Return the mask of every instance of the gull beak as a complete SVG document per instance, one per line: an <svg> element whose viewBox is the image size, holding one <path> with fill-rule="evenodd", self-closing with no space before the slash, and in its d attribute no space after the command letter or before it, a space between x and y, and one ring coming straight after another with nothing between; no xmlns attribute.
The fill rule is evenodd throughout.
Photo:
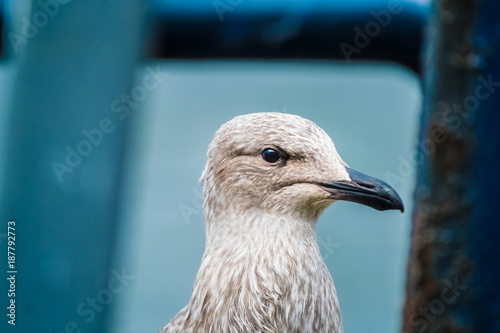
<svg viewBox="0 0 500 333"><path fill-rule="evenodd" d="M329 199L349 201L366 205L378 210L399 210L404 213L404 207L401 199L395 190L389 185L383 181L346 167L346 169L351 179L350 181L315 182L315 184L330 193Z"/></svg>

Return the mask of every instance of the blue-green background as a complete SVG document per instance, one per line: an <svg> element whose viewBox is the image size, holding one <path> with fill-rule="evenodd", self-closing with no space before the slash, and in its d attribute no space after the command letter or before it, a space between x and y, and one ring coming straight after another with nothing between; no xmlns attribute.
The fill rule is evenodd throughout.
<svg viewBox="0 0 500 333"><path fill-rule="evenodd" d="M125 189L127 193L122 213L123 229L120 235L118 265L126 265L136 278L127 290L118 296L110 329L114 332L140 332L157 330L187 303L204 248L204 232L198 179L204 166L207 146L218 127L236 115L254 112L286 112L300 115L314 121L332 137L341 156L351 167L391 182L390 174L400 177L393 184L406 204L406 214L394 211L380 212L364 206L343 202L334 203L320 218L317 229L323 255L337 286L346 333L390 333L398 331L404 294L404 284L412 205L411 199L415 168L408 169L412 154L421 96L419 78L403 68L386 64L370 64L348 65L341 63L301 62L164 62L161 67L170 74L129 120L134 128L135 138L127 163L128 171ZM144 74L139 68L135 77L141 79Z"/></svg>

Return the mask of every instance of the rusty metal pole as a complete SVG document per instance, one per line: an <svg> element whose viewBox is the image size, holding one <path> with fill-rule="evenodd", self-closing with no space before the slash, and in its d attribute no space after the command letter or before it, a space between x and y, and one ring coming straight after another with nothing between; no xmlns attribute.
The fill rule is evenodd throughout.
<svg viewBox="0 0 500 333"><path fill-rule="evenodd" d="M424 108L421 121L420 142L421 152L413 216L412 242L408 267L405 303L403 313L403 333L422 332L476 332L487 333L500 332L500 100L500 2L492 0L442 0L434 2L429 22L426 57L424 63Z"/></svg>

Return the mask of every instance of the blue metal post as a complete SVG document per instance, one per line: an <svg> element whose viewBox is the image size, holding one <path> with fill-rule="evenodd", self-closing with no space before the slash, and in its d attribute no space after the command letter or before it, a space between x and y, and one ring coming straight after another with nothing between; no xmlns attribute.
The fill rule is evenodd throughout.
<svg viewBox="0 0 500 333"><path fill-rule="evenodd" d="M15 221L15 272L15 297L5 297L10 284L5 277L7 258L5 238L1 244L2 276L0 283L2 316L0 332L94 332L103 330L104 321L115 291L122 285L129 283L126 267L113 267L110 263L116 226L117 199L119 190L121 163L125 139L126 125L111 108L113 101L130 93L132 75L141 44L141 30L144 5L142 0L96 0L82 1L60 0L32 0L26 13L6 12L12 24L6 32L5 41L18 68L12 107L8 116L8 132L3 134L7 144L0 216L0 233L7 232L7 221ZM7 323L6 308L11 298L15 300L15 326Z"/></svg>
<svg viewBox="0 0 500 333"><path fill-rule="evenodd" d="M426 60L424 68L425 102L422 120L420 139L427 149L422 155L415 195L415 206L413 220L412 245L408 267L407 296L403 316L403 332L476 332L489 333L500 332L500 119L500 9L500 2L491 0L477 1L454 0L448 1L435 1L429 28Z"/></svg>

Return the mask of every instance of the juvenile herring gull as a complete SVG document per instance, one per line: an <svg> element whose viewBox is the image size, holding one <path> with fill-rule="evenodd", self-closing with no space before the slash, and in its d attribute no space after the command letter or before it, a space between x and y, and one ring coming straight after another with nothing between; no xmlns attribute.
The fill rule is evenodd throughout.
<svg viewBox="0 0 500 333"><path fill-rule="evenodd" d="M363 204L379 210L397 209L403 211L403 204L395 190L382 181L353 170L340 158L330 137L313 122L295 115L276 113L256 113L236 117L222 126L216 133L208 149L207 162L202 175L206 237L206 246L189 303L162 329L161 333L262 333L296 333L343 332L336 291L333 281L323 260L316 240L315 225L322 211L337 200L345 200Z"/></svg>

